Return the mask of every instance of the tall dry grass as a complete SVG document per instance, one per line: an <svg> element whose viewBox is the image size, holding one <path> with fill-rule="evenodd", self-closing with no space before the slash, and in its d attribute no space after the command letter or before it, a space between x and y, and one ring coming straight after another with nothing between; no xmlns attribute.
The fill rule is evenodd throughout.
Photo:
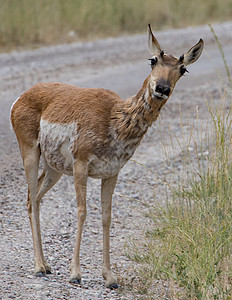
<svg viewBox="0 0 232 300"><path fill-rule="evenodd" d="M124 33L131 33L144 32L148 22L151 22L155 30L167 27L182 27L188 25L202 24L206 22L219 21L230 19L232 14L232 0L197 0L193 1L177 0L166 0L162 1L156 0L92 0L28 0L0 0L0 41L1 49L11 48L17 46L30 46L41 44L61 43L83 39L96 38L108 36L113 36Z"/></svg>

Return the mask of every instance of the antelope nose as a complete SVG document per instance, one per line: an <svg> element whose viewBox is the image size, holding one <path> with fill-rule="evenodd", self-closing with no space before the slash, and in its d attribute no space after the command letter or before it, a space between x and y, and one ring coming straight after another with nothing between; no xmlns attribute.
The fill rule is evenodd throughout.
<svg viewBox="0 0 232 300"><path fill-rule="evenodd" d="M164 85L158 84L156 87L155 91L158 93L162 94L166 96L169 96L170 92L170 87L166 85Z"/></svg>

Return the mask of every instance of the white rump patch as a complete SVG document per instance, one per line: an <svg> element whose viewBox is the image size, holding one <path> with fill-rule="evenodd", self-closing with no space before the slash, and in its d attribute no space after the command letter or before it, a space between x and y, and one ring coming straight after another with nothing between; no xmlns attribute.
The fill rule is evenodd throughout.
<svg viewBox="0 0 232 300"><path fill-rule="evenodd" d="M18 101L20 97L18 97L13 103L11 106L10 110L9 121L11 130L13 131L13 129L11 121L11 116L13 107L17 101Z"/></svg>

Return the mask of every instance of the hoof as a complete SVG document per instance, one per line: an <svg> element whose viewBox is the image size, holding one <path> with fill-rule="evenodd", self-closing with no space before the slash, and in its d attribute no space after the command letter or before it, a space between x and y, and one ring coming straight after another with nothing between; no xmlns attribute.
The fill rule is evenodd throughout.
<svg viewBox="0 0 232 300"><path fill-rule="evenodd" d="M52 274L51 269L52 268L46 268L46 270L44 271L39 271L35 273L35 276L38 277L45 277L48 273L48 275L51 274Z"/></svg>
<svg viewBox="0 0 232 300"><path fill-rule="evenodd" d="M113 283L108 286L108 288L112 289L110 290L117 289L118 289L118 284L117 283Z"/></svg>
<svg viewBox="0 0 232 300"><path fill-rule="evenodd" d="M40 272L36 272L35 275L37 277L45 277L46 276L46 272L38 271Z"/></svg>
<svg viewBox="0 0 232 300"><path fill-rule="evenodd" d="M80 285L81 283L81 279L76 278L72 278L68 281L72 284L76 284Z"/></svg>

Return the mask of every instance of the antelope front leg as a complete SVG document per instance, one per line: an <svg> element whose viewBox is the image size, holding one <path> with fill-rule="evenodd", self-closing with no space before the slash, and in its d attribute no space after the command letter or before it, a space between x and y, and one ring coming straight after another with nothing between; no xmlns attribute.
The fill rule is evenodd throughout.
<svg viewBox="0 0 232 300"><path fill-rule="evenodd" d="M102 214L103 236L103 267L102 274L104 278L106 281L106 286L112 289L117 288L118 288L117 281L113 274L111 270L110 263L110 257L109 253L110 249L110 230L111 216L112 196L117 180L118 175L114 175L116 176L110 178L104 179L102 179L101 197L102 207Z"/></svg>
<svg viewBox="0 0 232 300"><path fill-rule="evenodd" d="M77 230L76 241L73 258L72 260L70 270L71 268L71 276L69 281L72 283L76 284L80 284L81 282L80 262L79 260L81 240L82 235L83 227L86 217L86 195L87 175L88 173L87 168L87 164L81 161L76 161L74 164L74 180L76 193L77 203L77 210L78 226Z"/></svg>

